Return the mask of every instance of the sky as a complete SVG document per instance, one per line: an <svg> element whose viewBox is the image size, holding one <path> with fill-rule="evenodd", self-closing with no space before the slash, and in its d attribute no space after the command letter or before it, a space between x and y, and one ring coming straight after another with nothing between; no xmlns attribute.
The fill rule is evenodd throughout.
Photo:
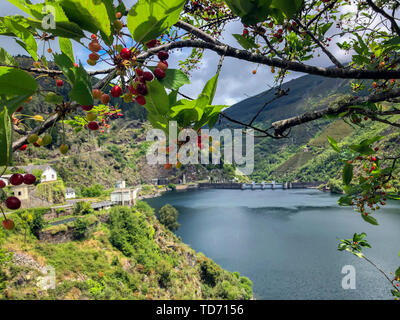
<svg viewBox="0 0 400 320"><path fill-rule="evenodd" d="M220 105L232 105L271 88L274 84L274 75L270 71L270 67L264 65L260 65L228 57L227 56L222 67L215 99L213 104ZM215 52L206 51L199 69L191 72L191 84L182 87L181 92L191 97L196 97L201 91L206 81L214 76L219 62L219 57ZM243 30L243 25L239 22L232 22L227 25L222 35L221 41L231 46L242 49L232 34L238 33L241 34ZM74 41L74 53L77 60L81 60L87 70L95 70L110 68L105 64L99 64L94 67L87 66L86 61L90 51ZM13 39L8 37L0 36L0 46L12 54L27 54ZM177 68L179 60L184 60L190 53L192 49L183 49L170 52L169 64L171 68ZM19 14L25 14L6 0L0 0L0 16ZM307 64L322 66L329 66L333 64L321 53L321 57L310 60ZM341 50L335 45L331 45L331 50L342 63L350 60L349 56L345 56ZM286 81L302 76L304 74L292 72L287 78ZM54 40L52 48L54 52L59 52L57 41ZM134 0L124 1L128 7L136 1ZM42 47L39 47L38 53L42 54ZM257 70L257 74L253 75L252 70ZM41 1L31 1L35 3Z"/></svg>

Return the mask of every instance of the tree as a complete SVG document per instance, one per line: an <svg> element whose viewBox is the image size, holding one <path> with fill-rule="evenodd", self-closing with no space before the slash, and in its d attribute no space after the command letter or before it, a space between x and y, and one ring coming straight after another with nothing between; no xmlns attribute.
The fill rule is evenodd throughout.
<svg viewBox="0 0 400 320"><path fill-rule="evenodd" d="M80 202L76 202L74 205L73 210L74 215L86 215L90 214L94 212L94 210L89 202L81 201Z"/></svg>
<svg viewBox="0 0 400 320"><path fill-rule="evenodd" d="M177 221L179 213L172 205L168 204L162 207L159 211L159 219L162 224L169 229L169 230L174 231L178 229L180 225Z"/></svg>
<svg viewBox="0 0 400 320"><path fill-rule="evenodd" d="M366 1L344 0L289 0L285 1L209 0L188 1L184 0L140 0L129 8L120 0L116 8L109 0L88 0L84 5L78 0L63 0L52 2L54 25L49 29L50 6L44 1L34 5L28 0L12 1L29 16L7 16L0 19L0 34L15 39L35 61L32 67L20 67L13 57L0 48L0 166L6 166L12 162L12 153L30 142L38 147L52 143L48 131L59 123L62 129L60 152L66 154L69 148L65 143L65 126L70 125L76 130L107 130L110 119L121 115L118 109L110 106L109 89L113 97L142 105L146 108L149 121L154 127L168 132L169 120L177 121L179 129L192 128L199 131L204 126L212 127L219 121L226 121L245 128L251 128L261 136L276 139L286 138L293 127L323 118L340 118L355 126L363 126L363 121L381 122L396 128L400 127L393 115L400 115L400 110L396 105L400 100L400 67L399 63L400 29L398 18L400 6L398 0ZM271 72L276 74L275 100L289 94L289 90L282 90L282 84L290 71L351 80L352 94L329 106L269 124L256 121L268 102L254 116L250 122L232 118L222 111L229 106L214 106L213 101L220 71L225 57L271 67ZM394 177L400 155L384 153L374 146L382 137L373 137L357 145L344 146L330 138L331 145L343 161L343 183L346 194L338 204L352 206L365 221L374 224L378 223L371 213L386 203L386 198L396 197L391 188L390 182ZM216 74L206 85L200 96L196 99L180 94L179 88L191 82L187 75L201 59L205 50L213 51L221 57L216 69ZM46 102L54 106L49 114L36 115L29 119L22 116L18 109L34 95L45 95ZM94 67L100 59L111 66L107 69L87 72L81 63L76 63L71 40L88 47L91 52L87 63ZM243 34L233 34L239 44L234 47L223 42L221 35L227 23L240 20L243 24ZM192 48L192 54L181 66L182 71L169 69L167 59L174 49ZM60 89L67 81L71 88L66 99L56 91L44 91L38 87L36 77L52 78ZM38 42L44 42L58 69L50 69L45 55L38 55ZM333 67L316 66L306 61L321 54L332 63ZM341 62L336 52L351 54L348 63ZM54 53L51 48L57 38L62 53ZM97 75L106 75L92 86L91 78ZM39 123L36 127L25 126L27 120ZM358 174L354 167L364 168L365 176ZM151 61L156 54L160 61L155 66ZM87 112L84 117L77 111L81 108ZM333 44L340 50L331 50Z"/></svg>

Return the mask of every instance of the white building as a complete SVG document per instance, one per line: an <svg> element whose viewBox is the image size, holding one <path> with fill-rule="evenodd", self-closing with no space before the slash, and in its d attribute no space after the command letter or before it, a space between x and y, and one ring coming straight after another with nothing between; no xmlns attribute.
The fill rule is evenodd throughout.
<svg viewBox="0 0 400 320"><path fill-rule="evenodd" d="M24 166L16 167L22 169L23 169L25 173L29 173L31 174L36 170L41 170L42 172L40 182L48 182L57 181L57 174L56 170L49 165L30 165L28 166Z"/></svg>
<svg viewBox="0 0 400 320"><path fill-rule="evenodd" d="M133 206L136 204L136 200L138 192L141 188L125 188L123 189L119 189L111 193L111 201L113 204L126 206L124 205Z"/></svg>
<svg viewBox="0 0 400 320"><path fill-rule="evenodd" d="M126 187L126 182L122 180L123 181L116 181L115 188L118 189L125 189Z"/></svg>
<svg viewBox="0 0 400 320"><path fill-rule="evenodd" d="M71 188L66 188L66 192L65 197L67 199L72 199L76 198L75 190Z"/></svg>

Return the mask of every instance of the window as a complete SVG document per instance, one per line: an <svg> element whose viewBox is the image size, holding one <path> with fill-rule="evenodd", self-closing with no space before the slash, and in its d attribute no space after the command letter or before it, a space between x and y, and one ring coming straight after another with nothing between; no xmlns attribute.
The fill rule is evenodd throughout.
<svg viewBox="0 0 400 320"><path fill-rule="evenodd" d="M22 192L20 190L18 193L18 196L21 196L22 194Z"/></svg>

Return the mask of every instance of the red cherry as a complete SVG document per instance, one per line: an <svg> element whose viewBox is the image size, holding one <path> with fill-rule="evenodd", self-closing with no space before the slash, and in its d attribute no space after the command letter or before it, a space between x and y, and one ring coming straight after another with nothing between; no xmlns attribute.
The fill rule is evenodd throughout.
<svg viewBox="0 0 400 320"><path fill-rule="evenodd" d="M111 95L115 98L117 98L121 96L122 95L122 91L121 86L120 88L117 84L116 86L112 87L111 91Z"/></svg>
<svg viewBox="0 0 400 320"><path fill-rule="evenodd" d="M63 80L57 80L57 81L56 83L58 87L62 87L63 85Z"/></svg>
<svg viewBox="0 0 400 320"><path fill-rule="evenodd" d="M244 29L242 35L243 36L245 36L249 34L249 33L248 29Z"/></svg>
<svg viewBox="0 0 400 320"><path fill-rule="evenodd" d="M144 73L142 69L137 68L136 71L136 73L138 77L143 76L143 72Z"/></svg>
<svg viewBox="0 0 400 320"><path fill-rule="evenodd" d="M153 74L150 72L144 72L143 75L144 80L147 81L152 81L154 78Z"/></svg>
<svg viewBox="0 0 400 320"><path fill-rule="evenodd" d="M18 173L16 173L11 176L9 180L11 184L15 186L17 185L21 185L23 183L23 179L24 180L22 175Z"/></svg>
<svg viewBox="0 0 400 320"><path fill-rule="evenodd" d="M372 157L371 161L372 160L374 162L378 159L376 157Z"/></svg>
<svg viewBox="0 0 400 320"><path fill-rule="evenodd" d="M136 89L133 85L129 85L128 89L132 95L137 95L138 93Z"/></svg>
<svg viewBox="0 0 400 320"><path fill-rule="evenodd" d="M36 181L36 177L34 175L30 174L26 174L25 176L24 174L23 180L24 184L29 185L31 185L35 183Z"/></svg>
<svg viewBox="0 0 400 320"><path fill-rule="evenodd" d="M97 53L92 53L90 54L89 55L89 60L94 61L98 61L100 57Z"/></svg>
<svg viewBox="0 0 400 320"><path fill-rule="evenodd" d="M159 68L156 68L154 71L154 76L155 74L156 78L160 80L161 79L165 78L166 74L165 71Z"/></svg>
<svg viewBox="0 0 400 320"><path fill-rule="evenodd" d="M141 96L137 96L136 98L136 102L140 105L144 106L146 104L146 100L145 97Z"/></svg>
<svg viewBox="0 0 400 320"><path fill-rule="evenodd" d="M3 220L2 223L3 227L8 230L10 230L14 229L15 226L14 222L10 219L5 219L7 220Z"/></svg>
<svg viewBox="0 0 400 320"><path fill-rule="evenodd" d="M92 41L93 40L97 40L97 35L93 34L91 36Z"/></svg>
<svg viewBox="0 0 400 320"><path fill-rule="evenodd" d="M168 69L168 65L167 61L162 61L158 63L157 68L164 70L164 71Z"/></svg>
<svg viewBox="0 0 400 320"><path fill-rule="evenodd" d="M87 111L91 111L93 109L93 105L89 105L87 106L81 106L83 110Z"/></svg>
<svg viewBox="0 0 400 320"><path fill-rule="evenodd" d="M27 144L24 145L19 148L20 151L23 151L27 149Z"/></svg>
<svg viewBox="0 0 400 320"><path fill-rule="evenodd" d="M95 131L99 129L99 126L97 122L91 121L93 122L89 122L88 124L88 128L93 131Z"/></svg>
<svg viewBox="0 0 400 320"><path fill-rule="evenodd" d="M0 189L6 187L6 185L5 181L4 181L0 179Z"/></svg>
<svg viewBox="0 0 400 320"><path fill-rule="evenodd" d="M127 48L123 48L120 53L121 57L126 60L130 60L132 56L132 52Z"/></svg>
<svg viewBox="0 0 400 320"><path fill-rule="evenodd" d="M146 96L148 94L148 90L146 85L141 83L138 84L136 89L139 94L143 96Z"/></svg>
<svg viewBox="0 0 400 320"><path fill-rule="evenodd" d="M374 150L377 152L378 150L379 152L379 148L377 146Z"/></svg>
<svg viewBox="0 0 400 320"><path fill-rule="evenodd" d="M148 48L152 48L156 46L157 44L157 40L155 39L152 40L146 43L146 45Z"/></svg>
<svg viewBox="0 0 400 320"><path fill-rule="evenodd" d="M21 106L14 112L18 112L17 113L21 111L22 111L23 107Z"/></svg>
<svg viewBox="0 0 400 320"><path fill-rule="evenodd" d="M101 99L102 104L107 104L109 103L111 98L110 97L108 94L104 94L102 95L100 101Z"/></svg>
<svg viewBox="0 0 400 320"><path fill-rule="evenodd" d="M160 51L158 54L158 58L162 61L167 60L169 57L169 53L166 51Z"/></svg>
<svg viewBox="0 0 400 320"><path fill-rule="evenodd" d="M5 203L7 208L12 210L16 210L20 208L21 206L21 201L16 197L12 197L14 196L7 198L6 202Z"/></svg>

